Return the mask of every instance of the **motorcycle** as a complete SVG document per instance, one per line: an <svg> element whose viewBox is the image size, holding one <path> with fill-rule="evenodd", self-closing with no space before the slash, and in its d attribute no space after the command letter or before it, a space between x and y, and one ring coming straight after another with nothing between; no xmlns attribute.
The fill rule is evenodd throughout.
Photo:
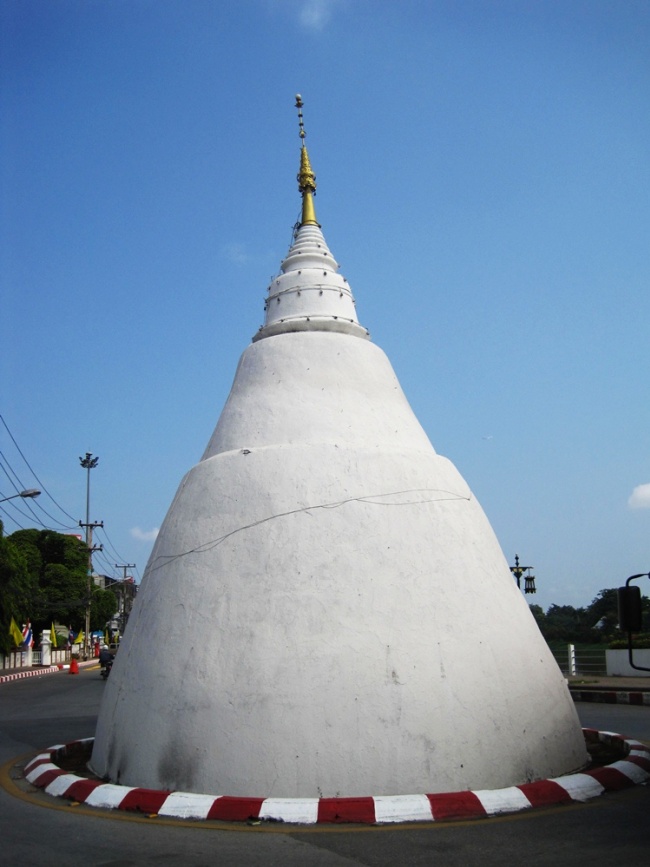
<svg viewBox="0 0 650 867"><path fill-rule="evenodd" d="M110 674L112 668L113 662L113 658L101 664L101 669L100 674L103 679L107 679Z"/></svg>

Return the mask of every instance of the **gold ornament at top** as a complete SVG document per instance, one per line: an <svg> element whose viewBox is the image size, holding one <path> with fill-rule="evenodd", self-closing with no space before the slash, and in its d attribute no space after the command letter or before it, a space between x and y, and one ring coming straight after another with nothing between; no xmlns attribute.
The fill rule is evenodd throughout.
<svg viewBox="0 0 650 867"><path fill-rule="evenodd" d="M312 170L306 146L302 144L301 151L300 170L297 176L299 184L299 191L303 193L308 190L315 194L316 186L316 177Z"/></svg>
<svg viewBox="0 0 650 867"><path fill-rule="evenodd" d="M297 176L299 186L299 190L302 195L303 201L301 225L310 224L319 225L316 218L313 197L316 191L316 177L312 169L306 147L304 142L305 134L302 110L303 104L301 95L297 93L295 106L298 110L299 126L299 134L302 141L301 152L300 170Z"/></svg>

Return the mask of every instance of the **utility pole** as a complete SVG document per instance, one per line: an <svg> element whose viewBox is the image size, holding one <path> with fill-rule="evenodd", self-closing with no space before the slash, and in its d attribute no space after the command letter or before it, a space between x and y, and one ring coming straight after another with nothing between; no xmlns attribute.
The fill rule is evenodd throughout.
<svg viewBox="0 0 650 867"><path fill-rule="evenodd" d="M92 576L93 572L92 555L95 551L103 551L103 545L94 546L92 540L92 533L94 528L99 527L103 528L103 522L84 523L79 520L79 526L86 528L86 544L88 552L87 586L86 590L85 609L85 625L83 651L86 658L89 656L90 646L90 615L92 592Z"/></svg>
<svg viewBox="0 0 650 867"><path fill-rule="evenodd" d="M87 470L86 501L86 523L79 521L79 527L85 527L86 533L86 545L88 552L88 563L85 614L85 626L83 651L85 659L89 656L90 638L90 610L92 591L92 576L93 572L92 559L93 552L97 550L103 550L102 546L93 547L92 538L92 532L95 527L103 527L103 522L90 522L89 518L90 498L90 471L97 466L100 457L95 457L90 453L86 453L85 458L79 457L81 467Z"/></svg>
<svg viewBox="0 0 650 867"><path fill-rule="evenodd" d="M122 634L126 624L125 622L127 613L126 608L126 597L127 569L135 568L137 564L114 564L116 568L123 570L123 575L120 602L120 609L121 621L120 628Z"/></svg>

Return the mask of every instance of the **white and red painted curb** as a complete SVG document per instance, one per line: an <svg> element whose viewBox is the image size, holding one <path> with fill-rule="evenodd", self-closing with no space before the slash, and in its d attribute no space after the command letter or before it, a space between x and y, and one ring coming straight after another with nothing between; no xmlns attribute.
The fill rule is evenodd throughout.
<svg viewBox="0 0 650 867"><path fill-rule="evenodd" d="M0 675L0 684L25 678L42 676L46 674L55 673L62 671L68 671L70 668L70 663L65 664L57 664L34 669L28 668L24 670L15 671L7 675ZM77 663L80 669L100 664L97 658L91 660L84 661Z"/></svg>
<svg viewBox="0 0 650 867"><path fill-rule="evenodd" d="M650 746L614 733L583 729L586 743L612 743L620 746L626 758L606 766L583 772L496 790L465 791L452 793L340 798L285 798L237 797L163 791L117 785L79 777L57 767L56 760L77 750L89 754L94 739L90 738L52 747L32 759L25 767L25 779L49 794L100 808L140 812L148 815L200 820L253 821L270 821L303 824L328 823L360 823L373 824L482 818L540 807L585 801L601 794L645 783L650 779Z"/></svg>
<svg viewBox="0 0 650 867"><path fill-rule="evenodd" d="M0 684L3 683L25 678L38 676L59 671L63 666L54 665L37 669L28 669L12 672L12 674L6 675L0 675Z"/></svg>

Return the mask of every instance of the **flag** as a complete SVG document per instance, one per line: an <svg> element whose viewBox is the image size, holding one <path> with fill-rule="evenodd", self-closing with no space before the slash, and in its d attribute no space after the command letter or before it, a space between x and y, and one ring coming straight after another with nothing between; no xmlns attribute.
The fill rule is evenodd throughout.
<svg viewBox="0 0 650 867"><path fill-rule="evenodd" d="M12 638L14 642L15 646L21 645L23 641L23 636L14 618L12 617L9 629L9 633Z"/></svg>
<svg viewBox="0 0 650 867"><path fill-rule="evenodd" d="M58 646L57 637L56 631L55 630L53 622L51 625L51 629L50 636L51 646L55 648Z"/></svg>
<svg viewBox="0 0 650 867"><path fill-rule="evenodd" d="M78 634L73 643L76 645L77 644L82 644L84 640L84 634L83 630L80 630Z"/></svg>
<svg viewBox="0 0 650 867"><path fill-rule="evenodd" d="M22 644L26 647L32 648L34 644L33 634L32 633L31 622L27 621L26 625L23 627L22 636Z"/></svg>

